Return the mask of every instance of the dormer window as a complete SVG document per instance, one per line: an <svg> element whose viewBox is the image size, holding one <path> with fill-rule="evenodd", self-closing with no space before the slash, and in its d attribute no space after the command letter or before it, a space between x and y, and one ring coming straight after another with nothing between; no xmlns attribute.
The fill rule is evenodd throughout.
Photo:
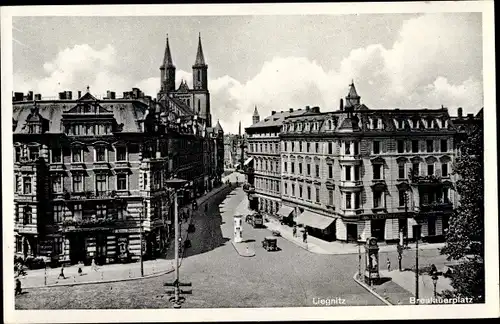
<svg viewBox="0 0 500 324"><path fill-rule="evenodd" d="M378 129L379 127L379 119L377 118L373 118L372 121L372 129Z"/></svg>
<svg viewBox="0 0 500 324"><path fill-rule="evenodd" d="M398 128L400 129L404 128L404 120L400 119L398 121Z"/></svg>

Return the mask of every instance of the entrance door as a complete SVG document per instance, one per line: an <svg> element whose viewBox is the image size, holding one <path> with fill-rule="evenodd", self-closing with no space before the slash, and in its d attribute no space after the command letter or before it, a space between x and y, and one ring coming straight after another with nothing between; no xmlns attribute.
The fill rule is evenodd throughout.
<svg viewBox="0 0 500 324"><path fill-rule="evenodd" d="M106 263L106 254L107 250L106 243L107 245L106 235L102 234L98 234L96 237L96 262L101 265Z"/></svg>
<svg viewBox="0 0 500 324"><path fill-rule="evenodd" d="M346 224L347 236L347 242L357 242L358 233L357 232L357 224Z"/></svg>
<svg viewBox="0 0 500 324"><path fill-rule="evenodd" d="M435 236L436 234L436 226L434 217L428 217L428 236Z"/></svg>
<svg viewBox="0 0 500 324"><path fill-rule="evenodd" d="M73 265L81 261L85 262L86 257L85 244L85 238L81 235L77 234L70 236L70 261Z"/></svg>
<svg viewBox="0 0 500 324"><path fill-rule="evenodd" d="M371 230L372 236L376 238L378 242L384 241L385 239L384 235L385 229L385 221L384 219L382 220L372 220L371 223Z"/></svg>

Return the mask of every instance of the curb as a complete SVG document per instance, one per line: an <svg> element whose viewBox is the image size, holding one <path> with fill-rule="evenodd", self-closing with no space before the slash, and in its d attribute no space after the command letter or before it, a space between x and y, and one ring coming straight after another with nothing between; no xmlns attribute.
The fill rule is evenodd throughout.
<svg viewBox="0 0 500 324"><path fill-rule="evenodd" d="M244 254L240 253L240 252L233 241L231 239L231 243L233 247L236 251L238 254L239 255L243 257L251 257L255 256L255 251L249 249L249 254Z"/></svg>
<svg viewBox="0 0 500 324"><path fill-rule="evenodd" d="M394 306L395 305L391 303L378 294L374 291L367 285L358 279L357 278L358 273L356 272L353 277L353 280L364 288L369 292L387 305L392 306Z"/></svg>

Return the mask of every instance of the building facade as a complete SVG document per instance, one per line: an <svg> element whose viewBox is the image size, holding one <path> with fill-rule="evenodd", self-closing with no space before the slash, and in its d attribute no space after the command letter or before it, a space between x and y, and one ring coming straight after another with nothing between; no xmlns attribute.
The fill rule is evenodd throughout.
<svg viewBox="0 0 500 324"><path fill-rule="evenodd" d="M249 155L253 157L255 165L255 191L259 199L258 209L279 216L287 223L307 226L310 234L326 240L338 240L351 242L364 241L371 236L381 241L413 240L420 228L420 235L425 241L442 240L454 207L458 202L458 197L452 187L456 177L452 173L452 166L457 154L457 142L461 135L460 124L477 123L481 116L464 118L450 116L447 109L370 109L362 103L352 83L348 94L337 111L321 113L318 108L307 108L301 113L291 113L279 119L276 113L247 129L249 140ZM267 183L277 179L274 175L276 160L279 164L280 188L269 191ZM279 157L271 149L277 143L280 147ZM266 150L266 142L272 143Z"/></svg>
<svg viewBox="0 0 500 324"><path fill-rule="evenodd" d="M142 254L154 258L167 248L173 233L173 192L165 185L168 178L177 177L189 180L183 191L184 203L221 183L224 156L223 131L219 124L209 127L211 116L201 109L205 116L199 117L198 112L172 97L159 94L160 100L153 100L135 88L130 92L124 92L123 98L116 99L112 91L103 99L98 99L88 91L73 100L70 91L61 92L58 100L45 100L39 95L15 93L13 101L15 247L17 254L23 257L45 256L61 262L75 263L82 261L88 263L94 258L99 264L127 260L138 260L141 253L141 232L143 241ZM200 43L197 58L198 64L201 48ZM196 69L206 69L195 63Z"/></svg>

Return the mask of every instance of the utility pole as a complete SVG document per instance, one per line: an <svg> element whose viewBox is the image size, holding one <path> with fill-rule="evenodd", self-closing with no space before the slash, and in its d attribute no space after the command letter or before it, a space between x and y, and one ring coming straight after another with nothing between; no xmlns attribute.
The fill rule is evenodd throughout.
<svg viewBox="0 0 500 324"><path fill-rule="evenodd" d="M358 236L358 279L361 280L361 258L362 258L361 254L360 243L361 238L362 237Z"/></svg>
<svg viewBox="0 0 500 324"><path fill-rule="evenodd" d="M415 284L416 284L415 288L415 292L416 304L418 304L419 294L419 274L418 255L418 244L420 233L420 225L419 225L415 228L417 229L416 234L416 250L415 255L416 259L415 262L416 266L415 277Z"/></svg>
<svg viewBox="0 0 500 324"><path fill-rule="evenodd" d="M143 203L142 209L139 213L140 231L140 269L141 277L145 276L144 275L143 258L143 229L142 216L144 209L145 211L144 204L144 200Z"/></svg>

